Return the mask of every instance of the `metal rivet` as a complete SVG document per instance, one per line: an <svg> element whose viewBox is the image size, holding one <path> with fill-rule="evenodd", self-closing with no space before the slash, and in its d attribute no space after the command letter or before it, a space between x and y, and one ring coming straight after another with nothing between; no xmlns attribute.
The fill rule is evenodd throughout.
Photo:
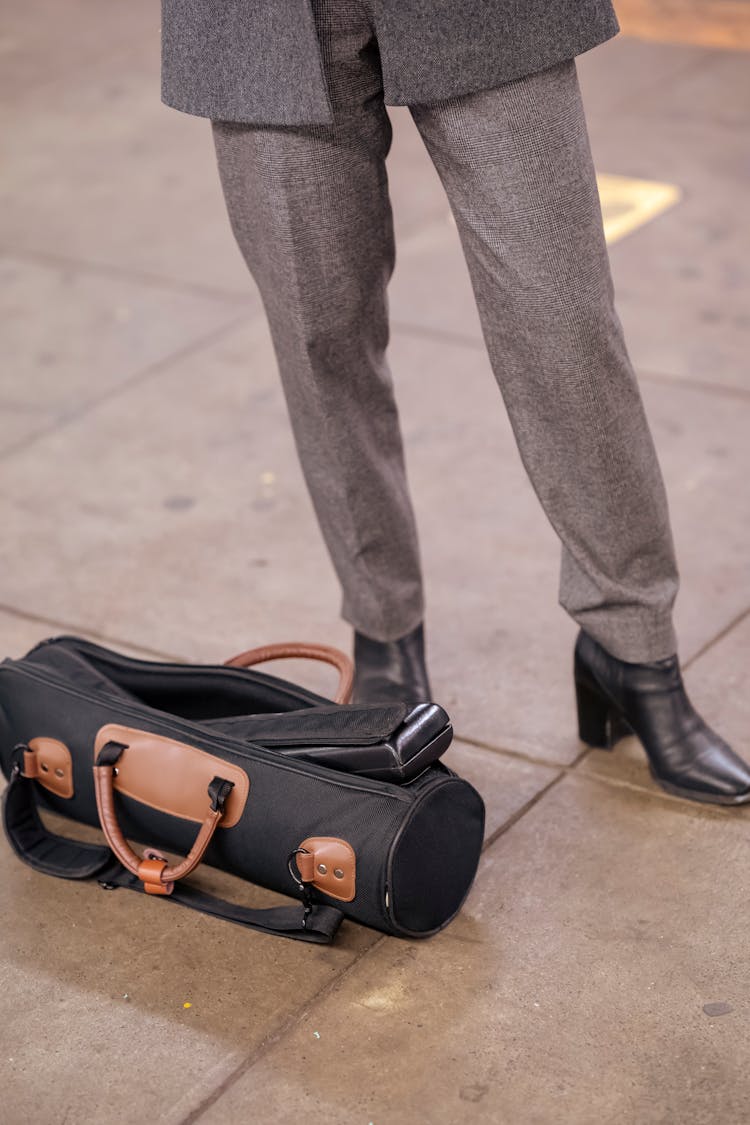
<svg viewBox="0 0 750 1125"><path fill-rule="evenodd" d="M65 777L64 776L64 771L62 768L59 767L54 770L56 777L61 778Z"/></svg>
<svg viewBox="0 0 750 1125"><path fill-rule="evenodd" d="M45 763L40 763L40 767L43 772L48 772L49 770L49 766Z"/></svg>
<svg viewBox="0 0 750 1125"><path fill-rule="evenodd" d="M336 868L334 871L334 876L338 879L343 879L344 877L344 872L341 868Z"/></svg>
<svg viewBox="0 0 750 1125"><path fill-rule="evenodd" d="M318 872L324 876L327 872L327 867L324 863L319 863L317 868Z"/></svg>

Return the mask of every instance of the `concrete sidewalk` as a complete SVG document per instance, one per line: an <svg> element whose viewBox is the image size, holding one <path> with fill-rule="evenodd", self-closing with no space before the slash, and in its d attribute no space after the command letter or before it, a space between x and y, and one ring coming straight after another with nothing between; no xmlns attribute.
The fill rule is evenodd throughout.
<svg viewBox="0 0 750 1125"><path fill-rule="evenodd" d="M427 574L431 663L436 698L450 710L459 736L447 759L481 789L488 806L487 844L475 887L459 920L424 944L389 939L346 922L330 950L276 940L152 901L47 879L21 866L1 841L0 1119L6 1125L220 1125L237 1122L387 1125L474 1123L737 1123L747 1121L750 1094L749 813L690 806L655 789L635 740L610 753L586 751L576 737L571 674L572 624L556 605L558 547L523 472L487 361L456 235L441 188L405 111L393 112L396 134L390 169L400 248L392 295L394 367ZM227 229L207 123L168 111L158 101L158 14L154 3L38 2L13 8L0 77L5 154L0 193L4 336L0 390L0 636L2 655L19 655L41 637L71 630L135 652L211 661L264 641L306 638L350 647L349 631L338 619L338 594L297 465L262 310ZM750 756L750 451L748 168L750 57L744 52L620 37L579 61L598 171L677 186L681 200L611 247L619 306L666 476L683 581L676 614L686 678L697 706ZM255 905L275 897L227 877L210 875L210 885ZM291 665L280 670L327 691L327 675Z"/></svg>

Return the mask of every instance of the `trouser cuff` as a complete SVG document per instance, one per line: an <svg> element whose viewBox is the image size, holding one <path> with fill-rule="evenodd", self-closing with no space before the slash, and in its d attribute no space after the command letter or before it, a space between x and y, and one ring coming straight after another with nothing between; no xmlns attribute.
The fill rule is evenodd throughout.
<svg viewBox="0 0 750 1125"><path fill-rule="evenodd" d="M571 615L584 631L595 640L610 654L620 660L632 663L648 663L669 657L677 653L677 640L671 613L643 608L622 607L618 609L590 611Z"/></svg>
<svg viewBox="0 0 750 1125"><path fill-rule="evenodd" d="M421 600L408 606L395 609L379 609L369 612L356 612L344 602L342 606L341 615L356 631L373 640L386 643L396 641L410 633L422 623L424 615L424 607Z"/></svg>

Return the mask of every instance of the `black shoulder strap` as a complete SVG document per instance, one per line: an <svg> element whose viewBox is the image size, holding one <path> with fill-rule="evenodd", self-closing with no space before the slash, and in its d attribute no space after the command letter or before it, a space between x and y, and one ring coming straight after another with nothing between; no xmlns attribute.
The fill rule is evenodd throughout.
<svg viewBox="0 0 750 1125"><path fill-rule="evenodd" d="M122 866L108 847L70 840L48 831L39 817L33 780L23 776L15 763L2 802L3 826L10 845L19 858L36 870L56 877L83 880L96 878L105 889L125 888L143 892L143 883ZM251 909L210 896L187 884L178 883L171 895L159 897L255 930L317 944L330 944L344 916L340 910L324 904L313 905L306 913L304 906Z"/></svg>

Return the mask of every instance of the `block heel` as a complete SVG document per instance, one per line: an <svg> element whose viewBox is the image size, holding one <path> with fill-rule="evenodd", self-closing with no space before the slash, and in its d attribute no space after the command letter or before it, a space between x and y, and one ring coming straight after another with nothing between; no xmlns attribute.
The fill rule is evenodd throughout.
<svg viewBox="0 0 750 1125"><path fill-rule="evenodd" d="M610 704L602 695L576 677L575 684L579 736L581 741L592 747L609 750L613 749L612 728L610 717Z"/></svg>

